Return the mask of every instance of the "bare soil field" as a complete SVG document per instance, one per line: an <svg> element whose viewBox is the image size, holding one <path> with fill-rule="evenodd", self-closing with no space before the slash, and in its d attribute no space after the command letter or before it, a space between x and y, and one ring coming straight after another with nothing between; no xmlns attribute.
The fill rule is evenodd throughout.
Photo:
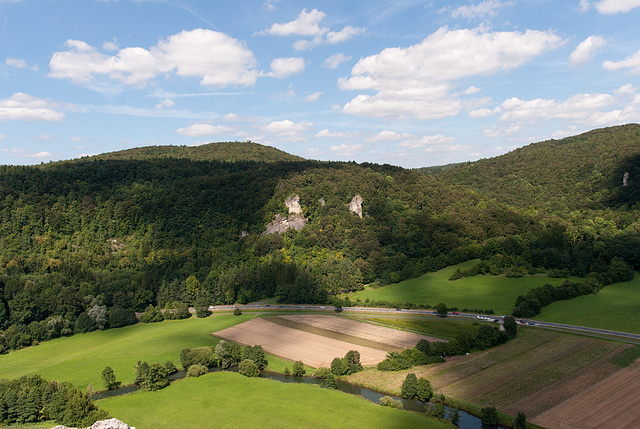
<svg viewBox="0 0 640 429"><path fill-rule="evenodd" d="M532 329L522 329L518 338L502 346L482 352L475 352L467 356L447 357L445 363L413 368L409 370L387 373L371 370L349 376L351 382L372 388L400 392L400 387L407 373L412 372L418 376L429 379L436 392L482 406L494 406L500 411L514 416L519 412L525 412L528 421L537 422L536 417L622 370L612 362L613 358L624 352L628 346L619 343ZM542 426L556 429L561 427L539 422ZM616 406L617 413L624 413L624 408ZM637 382L635 386L640 388L640 368ZM576 413L577 407L570 412Z"/></svg>
<svg viewBox="0 0 640 429"><path fill-rule="evenodd" d="M330 338L273 323L261 318L256 318L212 334L217 337L247 345L261 345L266 352L294 361L299 360L305 364L313 367L330 366L332 360L337 357L343 357L349 350L357 350L361 356L361 364L366 365L376 364L384 359L387 351L380 350Z"/></svg>
<svg viewBox="0 0 640 429"><path fill-rule="evenodd" d="M280 318L307 325L329 331L360 338L374 342L389 345L401 349L413 347L422 339L432 342L444 340L401 330L380 326L336 316L330 315L288 315L286 316L279 316Z"/></svg>
<svg viewBox="0 0 640 429"><path fill-rule="evenodd" d="M640 416L640 397L637 393L640 388L640 362L636 362L630 366L619 371L595 384L549 410L529 420L533 423L546 427L556 429L633 429L638 427Z"/></svg>

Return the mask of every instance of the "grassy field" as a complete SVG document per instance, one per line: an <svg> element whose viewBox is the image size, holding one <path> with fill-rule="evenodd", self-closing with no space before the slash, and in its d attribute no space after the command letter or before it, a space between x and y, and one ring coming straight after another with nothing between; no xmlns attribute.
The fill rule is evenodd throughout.
<svg viewBox="0 0 640 429"><path fill-rule="evenodd" d="M565 279L547 277L538 275L520 278L509 278L502 276L479 275L452 281L448 280L458 267L462 270L473 267L479 261L475 260L453 266L409 280L375 289L369 288L349 295L351 300L379 300L402 303L409 302L416 304L427 304L434 306L442 301L450 307L487 310L492 309L497 314L508 314L512 311L517 296L526 293L533 288L549 283L555 285L563 284ZM581 279L572 278L573 282Z"/></svg>
<svg viewBox="0 0 640 429"><path fill-rule="evenodd" d="M16 351L0 356L0 378L11 378L38 373L47 379L70 382L77 387L84 389L91 383L96 390L104 389L101 373L105 366L110 366L123 385L132 384L134 380L134 365L140 360L163 363L171 359L179 368L180 364L179 354L182 348L216 345L219 340L213 337L211 333L251 319L256 315L235 316L227 314L200 319L194 317L190 319L137 325L55 339L36 346ZM291 367L291 363L274 356L267 356L271 370L280 372L287 366Z"/></svg>
<svg viewBox="0 0 640 429"><path fill-rule="evenodd" d="M640 334L640 275L636 275L632 281L608 285L597 294L578 297L568 301L558 301L544 308L538 318L545 321L614 330Z"/></svg>
<svg viewBox="0 0 640 429"><path fill-rule="evenodd" d="M176 382L167 388L156 392L138 392L124 396L97 401L97 405L115 417L138 429L185 428L213 427L218 428L337 428L423 428L444 429L452 426L428 418L423 415L382 407L355 396L314 386L298 384L285 384L272 380L247 378L236 373L211 373L196 379L187 379Z"/></svg>

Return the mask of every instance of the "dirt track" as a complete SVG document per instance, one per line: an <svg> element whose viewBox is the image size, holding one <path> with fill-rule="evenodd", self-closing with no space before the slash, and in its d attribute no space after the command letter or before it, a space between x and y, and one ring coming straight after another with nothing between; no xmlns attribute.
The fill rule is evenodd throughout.
<svg viewBox="0 0 640 429"><path fill-rule="evenodd" d="M261 345L266 352L294 361L299 360L305 364L313 367L330 366L332 360L337 357L343 357L349 350L357 350L361 356L361 364L366 365L373 365L383 360L387 353L384 351L333 339L272 323L262 318L257 318L212 334L218 337L247 345Z"/></svg>
<svg viewBox="0 0 640 429"><path fill-rule="evenodd" d="M531 422L541 426L556 429L633 429L638 428L640 415L640 397L637 393L640 388L640 362L636 361L633 365L623 369L549 410L532 419Z"/></svg>
<svg viewBox="0 0 640 429"><path fill-rule="evenodd" d="M356 337L379 343L385 344L404 349L414 347L422 339L430 341L443 341L443 340L418 334L366 323L331 315L292 315L288 316L280 316L281 318L322 329Z"/></svg>

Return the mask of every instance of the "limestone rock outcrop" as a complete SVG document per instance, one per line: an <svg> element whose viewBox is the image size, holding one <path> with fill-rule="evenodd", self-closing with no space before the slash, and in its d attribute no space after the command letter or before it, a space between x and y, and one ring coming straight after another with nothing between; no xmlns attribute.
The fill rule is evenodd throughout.
<svg viewBox="0 0 640 429"><path fill-rule="evenodd" d="M115 418L106 420L98 421L86 429L135 429L135 427L131 427L128 425ZM76 429L74 428L69 428L62 425L58 425L51 429Z"/></svg>
<svg viewBox="0 0 640 429"><path fill-rule="evenodd" d="M350 203L349 204L349 210L354 213L356 213L361 219L363 216L363 212L362 205L363 201L362 197L358 194L358 195L354 196Z"/></svg>
<svg viewBox="0 0 640 429"><path fill-rule="evenodd" d="M266 230L262 235L277 233L282 233L289 229L301 230L307 224L307 219L303 216L298 195L293 195L285 199L284 204L288 208L289 216L284 218L281 214L276 214L274 220L266 226Z"/></svg>

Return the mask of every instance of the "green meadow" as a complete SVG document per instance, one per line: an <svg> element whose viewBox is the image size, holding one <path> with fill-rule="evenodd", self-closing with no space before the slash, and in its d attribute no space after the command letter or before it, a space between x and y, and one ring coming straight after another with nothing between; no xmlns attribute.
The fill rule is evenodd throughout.
<svg viewBox="0 0 640 429"><path fill-rule="evenodd" d="M640 276L636 275L633 280L609 285L600 290L597 294L582 296L566 301L557 301L542 309L541 313L537 318L546 321L613 330L640 334Z"/></svg>
<svg viewBox="0 0 640 429"><path fill-rule="evenodd" d="M352 301L358 299L364 301L365 299L401 303L427 304L433 306L443 301L448 307L488 310L492 309L497 314L509 314L513 309L515 301L518 295L525 294L532 289L545 284L560 285L567 279L549 277L538 275L519 278L509 278L502 276L479 275L452 281L448 280L458 267L463 270L473 267L479 260L472 260L412 279L378 288L367 288L349 295ZM569 278L573 281L582 281L578 278Z"/></svg>
<svg viewBox="0 0 640 429"><path fill-rule="evenodd" d="M187 347L214 346L218 341L211 333L251 319L256 315L247 315L235 316L227 314L200 319L193 317L188 319L136 325L60 338L42 343L36 346L0 355L0 378L11 378L38 373L46 379L70 382L77 387L84 389L91 383L96 391L104 388L101 373L106 366L110 366L123 385L132 384L134 380L134 366L139 360L163 363L170 360L180 368L180 350ZM267 356L270 363L270 369L281 371L286 364L291 368L291 363L272 356Z"/></svg>
<svg viewBox="0 0 640 429"><path fill-rule="evenodd" d="M428 428L439 429L452 428L447 424L431 419L419 414L379 406L359 397L336 391L308 385L283 383L271 380L245 377L236 373L208 373L198 378L181 380L162 390L154 392L142 391L123 396L96 401L97 405L115 417L138 429L189 428L296 428Z"/></svg>

